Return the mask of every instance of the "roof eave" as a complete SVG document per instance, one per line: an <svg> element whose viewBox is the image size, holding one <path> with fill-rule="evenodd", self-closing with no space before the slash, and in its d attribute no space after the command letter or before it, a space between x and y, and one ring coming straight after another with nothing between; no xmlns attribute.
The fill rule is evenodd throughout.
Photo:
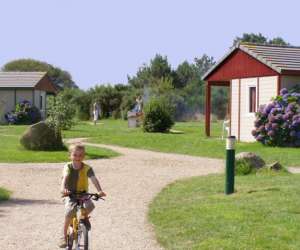
<svg viewBox="0 0 300 250"><path fill-rule="evenodd" d="M58 92L58 90L55 84L53 83L48 75L47 71L43 76L37 83L34 87L35 89L40 90L46 91L48 93L52 93L56 95ZM45 79L46 77L47 81L50 85L50 89L45 89L44 87L42 88L38 85L40 84L44 84L40 82Z"/></svg>
<svg viewBox="0 0 300 250"><path fill-rule="evenodd" d="M283 75L295 76L299 76L300 75L300 71L298 70L283 69L281 73Z"/></svg>
<svg viewBox="0 0 300 250"><path fill-rule="evenodd" d="M212 67L203 75L202 80L204 80L205 81L210 74L218 67L237 49L239 49L246 53L272 69L278 73L280 74L282 73L282 69L273 65L269 62L255 53L254 53L245 47L241 44L236 44L238 45L233 46L228 53L227 53Z"/></svg>
<svg viewBox="0 0 300 250"><path fill-rule="evenodd" d="M208 76L224 61L237 49L239 48L239 45L236 45L232 47L229 52L228 52L213 66L205 73L201 79L204 81L205 81Z"/></svg>

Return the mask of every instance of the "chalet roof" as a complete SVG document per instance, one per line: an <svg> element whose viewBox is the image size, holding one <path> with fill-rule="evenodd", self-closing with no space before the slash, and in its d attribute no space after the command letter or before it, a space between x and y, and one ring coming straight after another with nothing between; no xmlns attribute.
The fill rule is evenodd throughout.
<svg viewBox="0 0 300 250"><path fill-rule="evenodd" d="M34 88L46 74L46 72L0 72L0 88Z"/></svg>
<svg viewBox="0 0 300 250"><path fill-rule="evenodd" d="M268 66L280 74L282 74L287 72L291 72L300 71L300 47L290 46L270 45L264 44L244 43L240 43L235 46L209 70L205 74L202 79L205 79L217 68L235 51L239 49L243 51L256 59L262 63Z"/></svg>

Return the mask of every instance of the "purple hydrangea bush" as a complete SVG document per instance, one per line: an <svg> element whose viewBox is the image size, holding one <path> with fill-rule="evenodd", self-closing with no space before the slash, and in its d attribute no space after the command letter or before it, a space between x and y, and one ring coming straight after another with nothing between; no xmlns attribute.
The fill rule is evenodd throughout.
<svg viewBox="0 0 300 250"><path fill-rule="evenodd" d="M8 112L4 115L4 116L6 120L9 124L33 124L38 122L41 121L41 114L39 110L39 109L32 105L29 101L25 100L23 100L17 104L14 111Z"/></svg>
<svg viewBox="0 0 300 250"><path fill-rule="evenodd" d="M266 105L260 106L258 111L256 114L256 119L254 123L255 128L252 133L256 140L266 145L275 146L279 146L300 147L300 93L292 92L288 92L288 90L284 88L285 89L281 89L280 94L274 98L272 102Z"/></svg>

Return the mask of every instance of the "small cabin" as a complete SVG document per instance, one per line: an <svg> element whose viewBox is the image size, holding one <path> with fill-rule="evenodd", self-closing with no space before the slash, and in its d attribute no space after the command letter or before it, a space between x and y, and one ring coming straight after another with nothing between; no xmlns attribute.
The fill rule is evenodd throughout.
<svg viewBox="0 0 300 250"><path fill-rule="evenodd" d="M206 135L210 137L211 109L211 88L215 86L225 86L229 88L229 134L235 136L240 141L250 142L255 140L251 133L254 128L255 113L260 105L266 104L270 102L271 98L279 94L280 89L285 88L290 89L296 85L300 85L300 47L259 44L242 43L235 46L216 64L202 77L206 84L206 104L205 125Z"/></svg>
<svg viewBox="0 0 300 250"><path fill-rule="evenodd" d="M4 117L5 113L13 111L18 103L25 100L30 102L33 105L40 109L43 119L46 115L46 98L47 94L57 94L57 89L53 82L51 81L46 72L0 72L0 122L2 123L6 122Z"/></svg>

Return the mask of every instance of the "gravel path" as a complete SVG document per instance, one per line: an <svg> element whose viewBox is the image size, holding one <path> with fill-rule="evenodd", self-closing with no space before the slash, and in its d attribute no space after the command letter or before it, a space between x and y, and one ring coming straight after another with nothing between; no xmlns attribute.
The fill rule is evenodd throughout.
<svg viewBox="0 0 300 250"><path fill-rule="evenodd" d="M288 171L295 174L299 174L300 172L300 168L298 167L288 167Z"/></svg>
<svg viewBox="0 0 300 250"><path fill-rule="evenodd" d="M169 154L96 144L99 146L111 149L123 154L117 158L86 161L88 164L92 165L105 191L108 195L106 202L98 201L95 210L92 215L92 250L108 249L119 250L134 250L161 249L157 243L151 226L147 221L147 213L148 205L154 197L163 187L177 179L193 176L221 172L223 167L223 161L219 160L181 155ZM60 180L63 163L54 164L0 164L0 185L6 187L14 192L11 201L0 203L0 248L7 250L36 250L57 249L57 243L60 236L63 218L64 207L59 195ZM91 145L95 144L85 143Z"/></svg>

